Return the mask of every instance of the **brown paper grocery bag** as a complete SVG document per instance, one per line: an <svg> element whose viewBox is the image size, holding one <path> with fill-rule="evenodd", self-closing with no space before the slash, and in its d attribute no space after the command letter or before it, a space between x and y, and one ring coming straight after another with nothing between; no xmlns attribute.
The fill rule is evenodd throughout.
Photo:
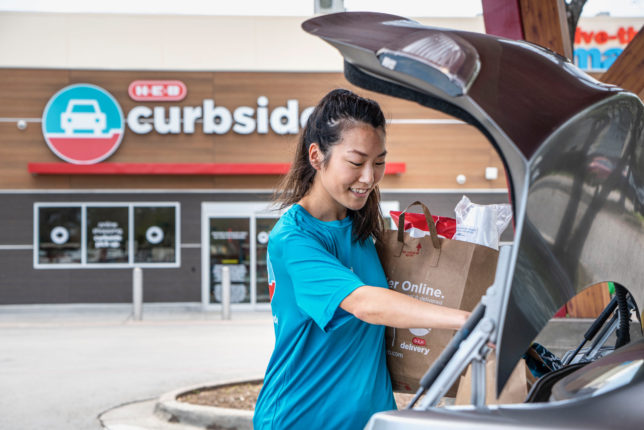
<svg viewBox="0 0 644 430"><path fill-rule="evenodd" d="M486 405L524 403L529 391L530 382L528 378L529 371L523 359L519 361L498 398L496 395L496 356L493 351L488 357L486 364ZM455 401L455 405L467 405L471 404L471 380L472 370L471 365L469 365L464 376L462 376L458 388Z"/></svg>
<svg viewBox="0 0 644 430"><path fill-rule="evenodd" d="M420 300L443 306L472 311L488 287L493 283L498 255L498 251L488 247L468 242L439 238L431 214L426 206L419 202L413 202L399 217L398 230L386 231L382 243L375 244L388 281L389 288ZM386 331L386 344L387 362L394 390L401 392L415 392L418 388L420 379L440 354L456 331L423 328L411 329L396 329L388 327ZM404 232L404 216L409 207L420 204L426 217L431 235L416 239ZM456 391L452 390L448 395L454 395Z"/></svg>

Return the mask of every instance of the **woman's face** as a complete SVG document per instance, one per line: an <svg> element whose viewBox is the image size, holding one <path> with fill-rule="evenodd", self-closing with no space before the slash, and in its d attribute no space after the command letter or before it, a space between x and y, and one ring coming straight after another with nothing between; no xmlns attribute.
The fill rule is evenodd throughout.
<svg viewBox="0 0 644 430"><path fill-rule="evenodd" d="M385 168L385 132L381 129L375 129L369 124L359 123L343 131L340 141L331 147L329 152L320 164L317 172L318 188L318 198L326 199L329 205L334 205L338 212L346 212L346 209L359 210L364 206L370 193L383 177ZM319 153L317 157L324 157Z"/></svg>

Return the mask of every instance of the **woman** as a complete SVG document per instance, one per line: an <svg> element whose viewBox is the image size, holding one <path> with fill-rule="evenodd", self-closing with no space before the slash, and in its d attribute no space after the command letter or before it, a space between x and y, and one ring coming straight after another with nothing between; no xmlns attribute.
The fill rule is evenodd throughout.
<svg viewBox="0 0 644 430"><path fill-rule="evenodd" d="M282 186L280 198L283 207L292 206L280 219L270 234L268 249L269 278L275 283L271 302L276 342L257 404L254 419L254 429L362 429L373 413L396 408L386 364L384 345L384 325L402 328L426 327L456 329L464 323L469 313L422 302L388 289L386 278L375 250L374 241L382 237L384 226L380 212L378 183L384 175L386 151L385 146L385 118L378 104L346 90L332 90L322 99L309 118L300 140L293 165Z"/></svg>

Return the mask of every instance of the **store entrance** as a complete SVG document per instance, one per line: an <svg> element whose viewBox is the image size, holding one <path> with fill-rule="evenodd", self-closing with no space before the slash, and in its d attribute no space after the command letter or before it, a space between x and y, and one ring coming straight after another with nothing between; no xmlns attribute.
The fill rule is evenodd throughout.
<svg viewBox="0 0 644 430"><path fill-rule="evenodd" d="M231 202L229 203L202 203L202 304L204 308L219 308L221 301L221 275L223 267L229 267L231 278L231 304L237 307L256 309L268 309L269 298L268 278L266 266L266 254L269 234L282 212L272 211L267 203L243 203Z"/></svg>
<svg viewBox="0 0 644 430"><path fill-rule="evenodd" d="M201 247L202 251L202 306L204 310L215 310L220 308L221 298L221 273L224 266L229 267L231 278L231 303L234 307L260 310L269 309L270 298L266 260L267 247L269 234L283 211L271 210L269 203L263 202L228 202L226 203L202 203L201 229L202 233ZM389 223L389 210L398 210L399 206L398 202L381 202L381 210Z"/></svg>

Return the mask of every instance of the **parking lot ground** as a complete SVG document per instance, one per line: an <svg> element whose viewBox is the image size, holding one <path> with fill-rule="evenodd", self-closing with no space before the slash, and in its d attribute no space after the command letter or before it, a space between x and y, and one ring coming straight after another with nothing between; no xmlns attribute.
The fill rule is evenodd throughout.
<svg viewBox="0 0 644 430"><path fill-rule="evenodd" d="M98 417L101 413L115 424L126 421L132 424L128 428L116 426L112 430L157 429L190 429L184 426L160 422L152 416L153 405L162 394L184 387L222 381L258 379L262 377L273 347L274 339L271 314L266 311L232 312L232 320L222 321L218 312L202 312L198 304L151 305L145 304L142 321L132 321L130 305L0 306L0 429L101 429ZM592 320L565 319L551 321L537 339L561 357L565 351L576 347Z"/></svg>
<svg viewBox="0 0 644 430"><path fill-rule="evenodd" d="M145 304L142 321L132 321L130 305L56 306L0 306L0 429L99 429L98 415L116 406L147 399L155 399L163 393L182 387L220 380L262 378L275 341L270 312L232 312L232 320L223 321L217 312L202 312L197 305L155 305Z"/></svg>

